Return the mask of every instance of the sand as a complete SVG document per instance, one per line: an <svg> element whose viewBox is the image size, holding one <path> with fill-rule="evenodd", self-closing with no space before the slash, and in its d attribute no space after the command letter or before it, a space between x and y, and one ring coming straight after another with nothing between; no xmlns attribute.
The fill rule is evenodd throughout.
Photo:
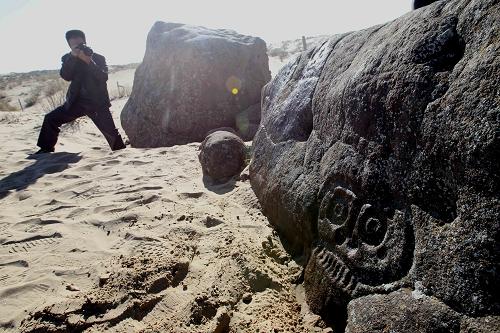
<svg viewBox="0 0 500 333"><path fill-rule="evenodd" d="M0 112L0 285L0 332L313 332L327 332L319 317L310 313L304 301L301 280L302 267L285 252L279 238L260 211L258 202L246 177L217 186L204 182L197 156L199 144L150 149L128 149L111 153L104 139L89 119L80 122L79 128L67 128L62 132L54 154L32 157L44 113L35 105L24 112ZM119 126L119 113L127 99L113 100L112 112Z"/></svg>

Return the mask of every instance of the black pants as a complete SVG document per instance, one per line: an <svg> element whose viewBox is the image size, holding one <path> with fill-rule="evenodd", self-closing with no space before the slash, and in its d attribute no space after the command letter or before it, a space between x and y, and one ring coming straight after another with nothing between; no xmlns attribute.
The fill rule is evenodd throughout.
<svg viewBox="0 0 500 333"><path fill-rule="evenodd" d="M125 145L115 125L109 108L102 108L98 109L82 104L76 103L67 109L63 106L58 107L52 111L45 115L42 127L39 136L37 145L41 148L50 151L54 151L61 125L68 123L78 118L86 115L91 118L94 123L104 136L112 150L117 150L125 148Z"/></svg>

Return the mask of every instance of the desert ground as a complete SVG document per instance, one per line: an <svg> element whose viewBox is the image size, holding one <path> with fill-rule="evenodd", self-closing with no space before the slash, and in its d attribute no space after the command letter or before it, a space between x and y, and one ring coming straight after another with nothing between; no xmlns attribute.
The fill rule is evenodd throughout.
<svg viewBox="0 0 500 333"><path fill-rule="evenodd" d="M146 149L129 148L112 153L102 136L88 118L63 128L54 154L32 156L43 117L47 109L47 98L39 97L39 101L21 111L0 111L0 286L0 331L7 332L265 332L328 332L320 318L309 311L300 285L302 270L300 258L292 259L284 250L280 240L260 211L258 202L249 184L247 170L238 178L216 186L204 180L197 156L199 143L164 148ZM131 88L134 68L113 71L108 82L113 101L111 110L121 134L119 115L127 99L116 90L116 82ZM8 87L6 94L27 98L33 86L45 84L35 79ZM272 58L270 62L273 74L283 62Z"/></svg>

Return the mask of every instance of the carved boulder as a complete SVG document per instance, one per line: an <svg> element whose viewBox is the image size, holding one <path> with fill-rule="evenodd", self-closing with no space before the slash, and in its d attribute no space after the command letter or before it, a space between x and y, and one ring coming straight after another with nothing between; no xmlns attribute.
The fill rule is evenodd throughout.
<svg viewBox="0 0 500 333"><path fill-rule="evenodd" d="M364 30L336 36L291 60L263 90L261 124L254 140L254 151L250 169L250 181L265 214L281 235L289 251L306 259L305 280L306 297L311 308L340 331L352 320L355 308L348 314L350 303L361 297L407 290L416 291L442 304L435 309L447 308L461 320L500 315L499 271L500 144L499 140L500 102L498 91L500 84L500 6L498 1L458 0L436 2L421 10L411 12L394 21ZM376 301L391 304L393 298L388 297ZM416 319L430 312L416 311Z"/></svg>

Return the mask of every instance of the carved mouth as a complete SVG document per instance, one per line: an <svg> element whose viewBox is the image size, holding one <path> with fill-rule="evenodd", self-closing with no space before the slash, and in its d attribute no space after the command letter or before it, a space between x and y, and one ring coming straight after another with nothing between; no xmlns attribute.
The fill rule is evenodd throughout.
<svg viewBox="0 0 500 333"><path fill-rule="evenodd" d="M312 255L315 257L318 268L322 268L325 274L329 279L336 289L340 289L344 291L350 295L355 288L357 283L356 278L352 274L350 270L344 262L334 254L330 251L326 249L322 246L318 245L313 251Z"/></svg>

